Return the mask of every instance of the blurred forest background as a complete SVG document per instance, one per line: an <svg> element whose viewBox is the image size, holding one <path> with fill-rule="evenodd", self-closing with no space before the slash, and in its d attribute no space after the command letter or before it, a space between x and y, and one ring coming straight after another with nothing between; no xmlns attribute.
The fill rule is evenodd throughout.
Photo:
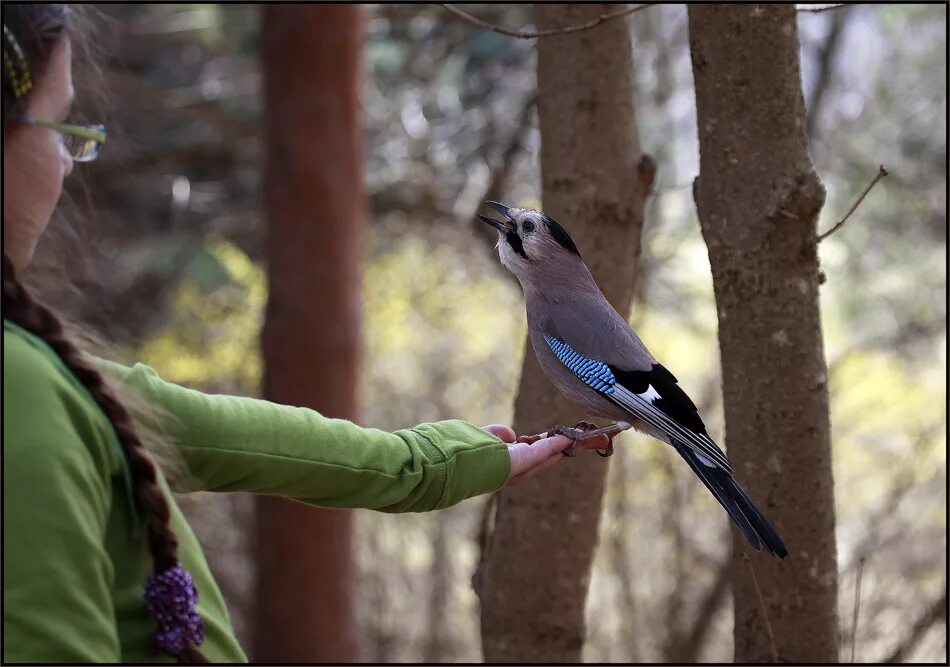
<svg viewBox="0 0 950 667"><path fill-rule="evenodd" d="M857 5L798 16L809 150L828 193L818 230L830 229L883 163L890 172L841 230L820 244L822 312L828 366L836 497L842 659L849 659L854 633L855 661L946 661L946 5ZM102 70L80 95L107 124L110 139L100 158L69 186L91 264L77 262L74 241L44 244L45 258L69 267L85 297L77 314L115 342L121 360L146 362L167 379L212 392L259 395L262 377L259 337L266 300L261 174L263 155L259 7L252 5L103 5L97 7L104 57ZM487 193L509 204L540 206L535 42L476 28L437 5L367 5L362 98L369 229L362 286L363 354L359 387L359 423L388 430L455 416L478 424L511 423L521 357L525 326L522 295L472 217ZM701 661L732 660L732 625L727 518L682 462L646 436L624 434L611 465L587 607L589 629L583 655L587 661L660 661L680 657L683 644ZM685 7L655 6L622 19L631 23L640 142L659 164L655 190L648 200L632 322L658 358L666 360L700 407L713 438L723 443L717 320L708 258L690 188L698 170L696 116ZM471 585L487 497L438 512L413 516L357 511L355 591L360 658L367 661L480 661L478 602ZM243 645L250 648L254 623L253 501L249 496L200 494L180 499L208 554ZM491 23L519 29L534 25L531 5L471 5L466 10ZM859 571L861 597L857 628L852 624Z"/></svg>

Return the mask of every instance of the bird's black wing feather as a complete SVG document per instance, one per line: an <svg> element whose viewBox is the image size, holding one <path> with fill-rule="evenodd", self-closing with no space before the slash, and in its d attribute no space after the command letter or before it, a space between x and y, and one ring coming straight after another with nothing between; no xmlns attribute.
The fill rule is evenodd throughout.
<svg viewBox="0 0 950 667"><path fill-rule="evenodd" d="M654 363L651 369L642 371L637 370L631 371L609 366L616 380L613 391L609 397L632 414L672 439L677 439L712 464L732 473L731 465L723 452L708 435L704 424L693 402L679 386L675 377L659 363Z"/></svg>
<svg viewBox="0 0 950 667"><path fill-rule="evenodd" d="M675 376L661 364L655 363L649 371L628 371L609 366L614 374L617 382L636 394L642 394L652 387L659 396L651 403L672 419L696 433L706 435L706 429L695 405L686 393L681 389Z"/></svg>
<svg viewBox="0 0 950 667"><path fill-rule="evenodd" d="M778 533L731 475L717 467L705 465L694 451L674 439L672 445L732 518L752 547L759 551L763 545L768 552L784 559L788 554L786 547Z"/></svg>

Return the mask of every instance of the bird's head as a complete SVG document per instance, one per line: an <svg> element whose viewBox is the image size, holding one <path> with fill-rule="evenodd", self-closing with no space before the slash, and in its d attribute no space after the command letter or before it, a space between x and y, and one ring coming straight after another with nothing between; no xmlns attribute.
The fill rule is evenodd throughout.
<svg viewBox="0 0 950 667"><path fill-rule="evenodd" d="M512 208L494 201L484 203L503 216L503 221L479 214L480 219L495 228L499 235L497 247L501 261L519 280L525 288L544 279L553 267L565 268L577 264L583 265L579 252L571 236L559 223L540 211L528 208Z"/></svg>

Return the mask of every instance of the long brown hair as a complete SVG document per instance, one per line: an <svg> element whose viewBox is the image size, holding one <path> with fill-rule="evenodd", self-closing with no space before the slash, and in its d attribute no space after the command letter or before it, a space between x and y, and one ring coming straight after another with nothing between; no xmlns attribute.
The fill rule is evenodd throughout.
<svg viewBox="0 0 950 667"><path fill-rule="evenodd" d="M136 504L145 525L153 565L153 574L146 585L146 605L159 624L159 635L168 630L168 610L159 608L164 585L184 585L194 594L190 575L180 569L177 538L170 526L170 505L159 484L157 467L139 435L130 412L67 332L62 319L55 310L36 298L20 280L9 257L3 253L3 316L46 342L87 390L111 422L129 464ZM43 75L56 42L68 36L75 41L76 35L70 28L70 10L65 4L10 4L3 7L3 84L4 132L12 114L22 110L30 90ZM186 640L177 642L181 651L164 650L184 663L207 662L206 658L197 648L194 642ZM188 625L201 627L201 622L192 608ZM157 642L159 648L169 645Z"/></svg>

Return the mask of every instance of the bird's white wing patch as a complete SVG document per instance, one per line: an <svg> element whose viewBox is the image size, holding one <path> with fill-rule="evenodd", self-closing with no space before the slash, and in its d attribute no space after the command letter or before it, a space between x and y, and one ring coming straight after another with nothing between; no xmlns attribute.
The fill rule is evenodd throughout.
<svg viewBox="0 0 950 667"><path fill-rule="evenodd" d="M652 385L648 385L648 387L646 391L637 395L649 402L652 403L659 399L660 397L659 393L654 389Z"/></svg>

